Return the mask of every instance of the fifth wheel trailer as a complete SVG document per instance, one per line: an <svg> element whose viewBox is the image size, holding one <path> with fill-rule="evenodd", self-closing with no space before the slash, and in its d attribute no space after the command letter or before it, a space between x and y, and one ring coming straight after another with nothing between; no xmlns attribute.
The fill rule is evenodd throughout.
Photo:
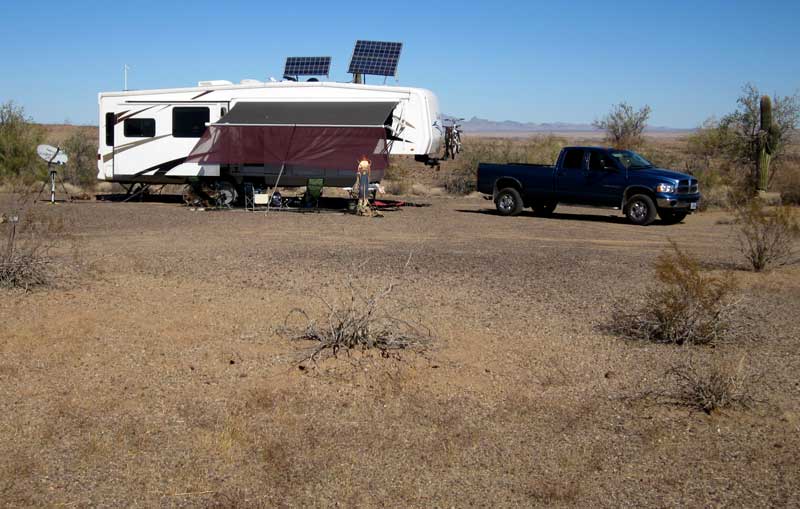
<svg viewBox="0 0 800 509"><path fill-rule="evenodd" d="M280 180L281 186L302 186L311 178L324 178L326 186L347 186L353 183L358 153L374 160L372 182L381 181L389 155L413 155L418 162L436 161L442 153L444 130L436 96L429 89L328 82L263 82L244 80L240 85L225 81L199 82L198 87L99 93L99 127L98 180L128 184L179 184L192 182L239 187L247 181L269 186ZM337 155L349 155L344 162Z"/></svg>

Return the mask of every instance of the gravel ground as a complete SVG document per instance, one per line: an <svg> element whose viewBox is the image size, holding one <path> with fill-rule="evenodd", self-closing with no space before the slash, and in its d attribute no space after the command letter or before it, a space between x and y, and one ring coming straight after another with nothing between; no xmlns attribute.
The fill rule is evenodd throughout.
<svg viewBox="0 0 800 509"><path fill-rule="evenodd" d="M612 211L560 208L553 218L495 216L484 199L430 197L423 207L406 208L372 220L336 213L195 212L175 204L91 202L58 206L72 221L74 247L60 253L78 260L81 272L53 288L25 293L4 291L0 305L0 501L10 506L248 507L353 505L403 507L529 506L797 506L800 502L799 327L794 319L800 312L800 271L792 266L761 275L735 270L749 311L759 317L743 339L711 347L686 348L629 342L601 332L616 301L644 292L654 283L653 262L672 239L714 272L740 264L725 213L705 211L678 225L630 226ZM350 296L344 281L350 277L366 292L397 281L389 305L401 316L427 325L436 333L431 351L388 358L373 355L344 355L298 370L298 361L310 345L285 339L277 332L293 307L323 317L322 298L332 301ZM663 386L663 371L688 356L747 366L756 404L709 414L636 397Z"/></svg>

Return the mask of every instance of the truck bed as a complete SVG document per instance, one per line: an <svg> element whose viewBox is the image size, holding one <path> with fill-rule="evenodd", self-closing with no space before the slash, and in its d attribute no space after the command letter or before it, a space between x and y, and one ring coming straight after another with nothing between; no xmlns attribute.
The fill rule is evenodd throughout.
<svg viewBox="0 0 800 509"><path fill-rule="evenodd" d="M552 193L554 186L554 180L555 166L538 164L516 163L501 164L497 163L481 163L478 168L477 191L486 194L493 194L496 182L500 178L516 179L524 189L534 189Z"/></svg>

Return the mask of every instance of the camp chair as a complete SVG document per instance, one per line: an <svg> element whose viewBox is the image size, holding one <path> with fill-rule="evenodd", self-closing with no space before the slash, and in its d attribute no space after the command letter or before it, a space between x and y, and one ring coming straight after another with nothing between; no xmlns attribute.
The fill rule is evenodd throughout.
<svg viewBox="0 0 800 509"><path fill-rule="evenodd" d="M304 198L304 202L310 207L319 208L319 201L322 195L324 184L324 179L320 178L308 178L306 186L306 190Z"/></svg>

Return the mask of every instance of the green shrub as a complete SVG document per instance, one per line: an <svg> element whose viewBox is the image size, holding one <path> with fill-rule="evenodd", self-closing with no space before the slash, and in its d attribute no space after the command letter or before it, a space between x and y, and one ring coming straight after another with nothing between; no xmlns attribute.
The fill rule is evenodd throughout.
<svg viewBox="0 0 800 509"><path fill-rule="evenodd" d="M91 187L97 182L97 161L96 157L98 148L96 138L82 128L76 128L71 136L64 142L63 147L69 158L68 162L62 173L64 180L69 183L77 186L86 187Z"/></svg>
<svg viewBox="0 0 800 509"><path fill-rule="evenodd" d="M17 178L22 178L27 182L46 176L46 170L36 153L36 146L42 142L44 135L43 129L25 116L24 109L13 102L6 102L0 106L0 179Z"/></svg>

